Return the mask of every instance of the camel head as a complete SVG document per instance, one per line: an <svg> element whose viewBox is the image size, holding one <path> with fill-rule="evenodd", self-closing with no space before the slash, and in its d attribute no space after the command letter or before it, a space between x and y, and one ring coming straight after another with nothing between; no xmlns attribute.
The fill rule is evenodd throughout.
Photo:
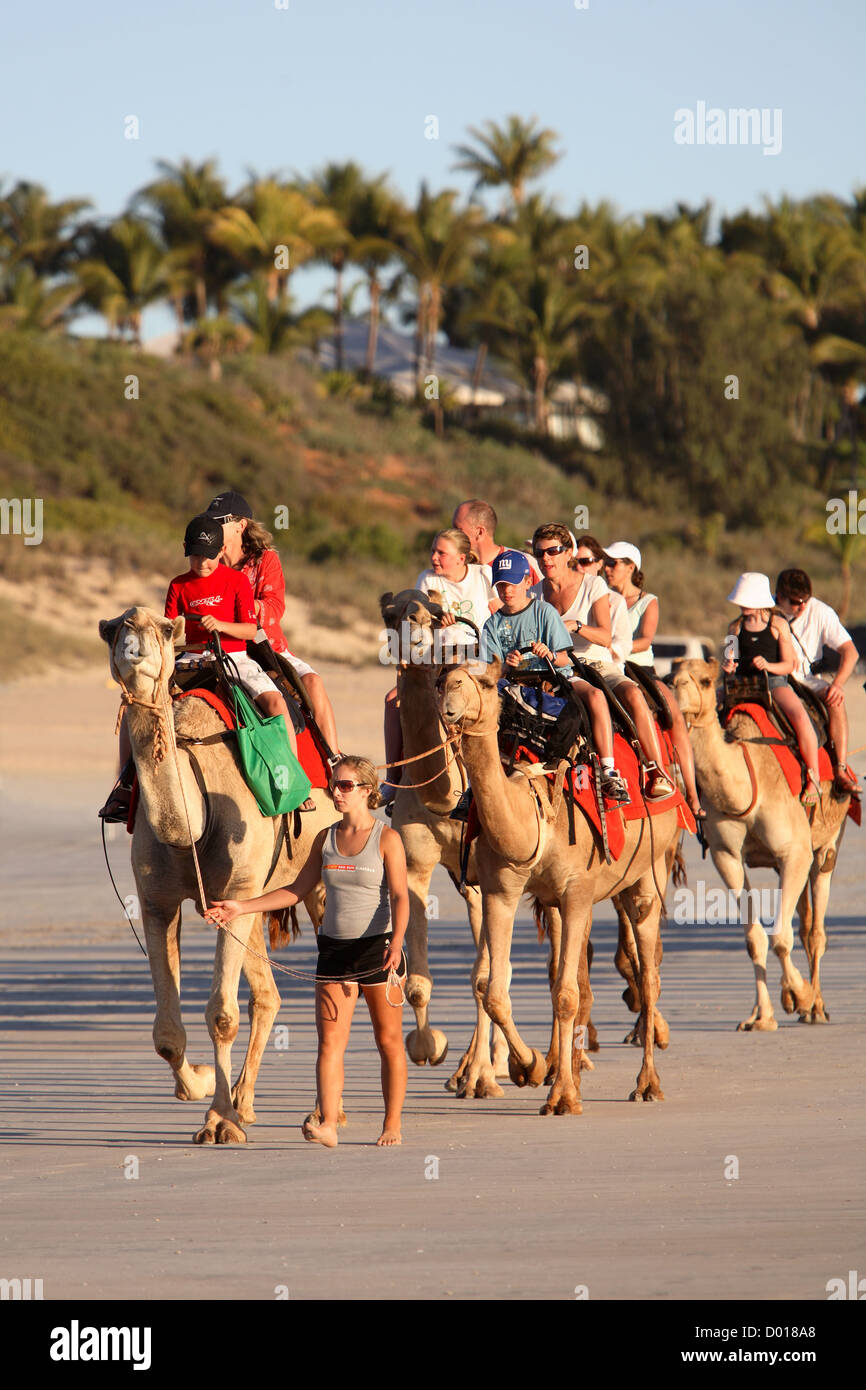
<svg viewBox="0 0 866 1390"><path fill-rule="evenodd" d="M697 659L681 659L674 663L671 683L674 695L688 725L708 725L716 719L716 685L719 673L719 662L714 658L708 661Z"/></svg>
<svg viewBox="0 0 866 1390"><path fill-rule="evenodd" d="M398 637L397 659L400 663L418 665L431 664L434 645L433 632L438 626L443 614L442 607L421 590L407 589L395 594L388 592L380 597L380 610L386 629Z"/></svg>
<svg viewBox="0 0 866 1390"><path fill-rule="evenodd" d="M495 729L498 725L498 692L497 683L502 674L502 664L496 659L489 664L473 661L451 668L444 668L438 682L438 700L441 717L446 725L462 724L472 726L487 722Z"/></svg>
<svg viewBox="0 0 866 1390"><path fill-rule="evenodd" d="M166 683L174 668L174 643L183 640L185 623L183 618L166 619L142 607L132 607L115 619L99 621L99 634L109 647L111 675L132 695L147 700L154 699L160 679Z"/></svg>

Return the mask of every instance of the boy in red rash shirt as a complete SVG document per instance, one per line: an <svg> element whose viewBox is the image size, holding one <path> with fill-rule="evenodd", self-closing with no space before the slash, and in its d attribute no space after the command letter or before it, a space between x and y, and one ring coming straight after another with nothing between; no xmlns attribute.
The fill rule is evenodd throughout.
<svg viewBox="0 0 866 1390"><path fill-rule="evenodd" d="M189 570L171 580L165 602L165 617L186 617L186 645L176 658L177 670L203 664L210 634L217 631L221 635L223 649L230 654L237 668L242 686L267 716L283 715L292 752L297 756L296 736L286 705L276 686L256 662L246 655L246 641L255 639L257 627L252 587L246 576L218 563L223 547L223 527L211 517L201 515L193 519L186 528L183 551L190 561ZM98 814L108 823L121 823L127 819L132 789L132 752L125 716L119 730L120 781ZM315 809L315 802L310 798L298 808L303 811Z"/></svg>
<svg viewBox="0 0 866 1390"><path fill-rule="evenodd" d="M242 686L266 716L283 715L292 751L297 754L295 733L285 703L276 686L256 662L246 655L246 640L255 640L257 625L253 592L249 579L243 574L220 564L219 557L223 548L223 527L210 517L203 515L193 518L185 530L185 553L190 563L189 570L171 580L166 598L165 617L186 617L186 645L175 661L179 669L197 664L198 653L205 653L212 632L220 634L223 650L230 654L237 668Z"/></svg>

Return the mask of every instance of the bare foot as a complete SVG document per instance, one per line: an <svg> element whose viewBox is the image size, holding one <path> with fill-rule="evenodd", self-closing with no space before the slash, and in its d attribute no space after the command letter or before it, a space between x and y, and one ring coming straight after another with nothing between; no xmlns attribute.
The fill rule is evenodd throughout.
<svg viewBox="0 0 866 1390"><path fill-rule="evenodd" d="M401 1129L388 1128L386 1127L376 1142L378 1147L393 1146L402 1144Z"/></svg>
<svg viewBox="0 0 866 1390"><path fill-rule="evenodd" d="M338 1143L338 1138L336 1125L323 1123L318 1124L309 1117L302 1126L302 1132L305 1139L311 1142L317 1142L331 1148L336 1147Z"/></svg>

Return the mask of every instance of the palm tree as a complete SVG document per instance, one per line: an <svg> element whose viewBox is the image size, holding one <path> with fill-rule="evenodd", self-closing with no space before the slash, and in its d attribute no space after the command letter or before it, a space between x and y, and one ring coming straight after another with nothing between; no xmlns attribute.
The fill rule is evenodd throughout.
<svg viewBox="0 0 866 1390"><path fill-rule="evenodd" d="M11 328L47 332L56 331L64 326L69 309L83 294L83 285L68 281L51 286L27 263L6 267L0 261L0 330Z"/></svg>
<svg viewBox="0 0 866 1390"><path fill-rule="evenodd" d="M504 128L489 119L481 130L470 126L467 131L477 145L464 144L453 147L460 158L452 169L474 174L476 178L473 194L481 187L508 186L515 207L522 205L526 182L538 178L558 161L560 155L553 147L558 136L552 129L539 128L536 116L527 121L516 115L509 115Z"/></svg>
<svg viewBox="0 0 866 1390"><path fill-rule="evenodd" d="M316 207L302 191L271 176L264 179L253 178L241 192L233 205L227 205L212 215L208 225L209 240L230 254L236 264L249 274L263 278L269 303L286 305L290 277L294 270L314 257L339 231L339 221L329 209Z"/></svg>
<svg viewBox="0 0 866 1390"><path fill-rule="evenodd" d="M338 371L344 370L343 299L343 273L348 262L355 259L357 250L356 220L358 212L369 186L361 167L350 161L344 164L328 163L305 183L304 190L314 205L329 209L335 214L339 224L322 251L322 258L328 260L336 275L334 325L335 366ZM383 183L386 175L380 175L379 183Z"/></svg>
<svg viewBox="0 0 866 1390"><path fill-rule="evenodd" d="M395 228L395 240L403 266L399 281L406 277L415 284L417 292L415 374L419 392L425 365L428 374L434 366L436 336L439 330L443 293L448 287L460 282L468 273L474 255L481 247L485 233L484 217L480 209L471 207L459 210L455 206L458 194L449 189L432 196L423 181L415 208L405 213Z"/></svg>
<svg viewBox="0 0 866 1390"><path fill-rule="evenodd" d="M227 287L238 275L238 264L210 238L209 231L214 214L231 203L213 159L197 165L185 158L179 165L159 160L157 166L162 176L136 193L130 201L131 213L142 212L152 222L169 254L167 280L180 324L205 317L212 303L218 312L224 312Z"/></svg>
<svg viewBox="0 0 866 1390"><path fill-rule="evenodd" d="M105 316L112 336L129 332L134 343L140 346L141 314L143 309L165 295L167 287L167 269L164 249L145 222L127 214L107 226L91 225L86 231L86 253L76 266L76 274L83 289L83 301Z"/></svg>
<svg viewBox="0 0 866 1390"><path fill-rule="evenodd" d="M44 188L34 183L20 181L0 198L0 259L29 264L39 277L53 277L66 271L74 258L76 241L80 231L80 214L92 205L86 199L69 199L54 204L50 201Z"/></svg>

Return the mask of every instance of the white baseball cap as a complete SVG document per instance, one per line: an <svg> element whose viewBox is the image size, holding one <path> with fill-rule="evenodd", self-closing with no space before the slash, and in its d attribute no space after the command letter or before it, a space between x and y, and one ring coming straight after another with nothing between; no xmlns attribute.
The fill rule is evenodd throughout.
<svg viewBox="0 0 866 1390"><path fill-rule="evenodd" d="M637 569L641 569L641 552L637 547L629 543L618 541L604 547L605 556L614 559L620 559L632 561Z"/></svg>
<svg viewBox="0 0 866 1390"><path fill-rule="evenodd" d="M768 576L760 572L744 572L739 577L732 591L727 597L729 601L741 607L753 609L772 609L775 605L775 599L771 589Z"/></svg>

